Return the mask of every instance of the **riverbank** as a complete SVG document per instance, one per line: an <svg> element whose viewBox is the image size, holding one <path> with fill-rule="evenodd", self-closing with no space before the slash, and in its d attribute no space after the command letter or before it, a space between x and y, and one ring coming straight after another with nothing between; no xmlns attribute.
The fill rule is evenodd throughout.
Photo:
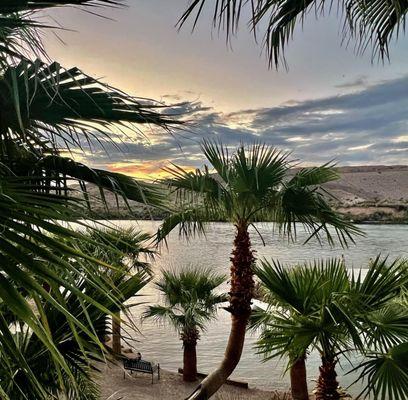
<svg viewBox="0 0 408 400"><path fill-rule="evenodd" d="M394 205L385 206L381 205L366 205L364 206L336 207L337 211L341 213L346 220L359 224L408 224L408 206ZM113 210L108 212L100 210L89 214L89 217L93 219L110 220L127 220L134 221L138 220L147 221L161 221L169 215L159 210L153 210L149 213L146 211L139 211L137 209L131 212L127 211ZM223 221L212 221L215 222L225 222Z"/></svg>
<svg viewBox="0 0 408 400"><path fill-rule="evenodd" d="M335 208L349 220L358 223L404 224L408 223L408 166L404 165L394 166L370 166L338 167L338 172L341 179L322 185L331 195L327 198ZM87 185L87 192L91 205L92 217L116 220L120 219L161 220L167 216L166 211L144 206L131 200L127 202L108 191L103 192L105 202L101 200L99 188L94 185ZM80 186L73 186L74 191L71 195L83 198ZM292 173L296 172L295 168Z"/></svg>
<svg viewBox="0 0 408 400"><path fill-rule="evenodd" d="M161 376L159 381L156 374L152 385L151 383L151 376L146 374L137 373L139 374L126 375L126 379L123 378L123 370L121 366L111 365L103 365L99 367L101 372L97 379L101 390L101 400L158 400L162 399L171 400L179 400L184 398L192 392L198 383L186 383L182 381L181 375L165 370L161 369ZM214 400L287 400L291 399L288 393L282 393L275 391L267 391L256 389L244 389L228 385L224 385L214 397Z"/></svg>

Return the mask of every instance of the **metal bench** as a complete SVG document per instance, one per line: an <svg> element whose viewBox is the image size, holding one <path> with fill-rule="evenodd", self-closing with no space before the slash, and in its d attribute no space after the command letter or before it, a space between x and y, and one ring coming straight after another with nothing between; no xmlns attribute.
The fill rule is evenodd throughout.
<svg viewBox="0 0 408 400"><path fill-rule="evenodd" d="M124 369L130 371L131 373L135 372L139 372L151 374L152 376L152 383L153 385L154 372L156 372L157 370L158 380L160 380L160 366L159 364L155 365L152 363L148 361L126 358L123 360L124 368ZM124 371L124 380L126 376L126 371Z"/></svg>

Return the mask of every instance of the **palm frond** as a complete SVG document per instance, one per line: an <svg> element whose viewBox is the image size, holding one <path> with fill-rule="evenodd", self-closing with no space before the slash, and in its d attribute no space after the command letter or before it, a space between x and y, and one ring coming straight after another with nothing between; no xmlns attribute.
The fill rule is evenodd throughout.
<svg viewBox="0 0 408 400"><path fill-rule="evenodd" d="M229 183L234 191L245 201L247 196L252 196L256 199L261 199L265 197L272 188L276 188L281 184L286 173L289 167L287 160L288 154L284 153L273 147L268 146L264 144L254 144L245 149L245 146L240 146L232 158L231 166L234 172L230 177Z"/></svg>
<svg viewBox="0 0 408 400"><path fill-rule="evenodd" d="M258 29L262 29L264 35L263 44L266 49L269 65L278 67L281 63L285 64L284 54L288 43L293 37L296 27L301 24L307 16L313 13L316 19L332 12L332 5L324 0L314 1L285 0L278 2L270 0L254 0L248 1L222 0L215 2L213 17L213 25L219 29L225 29L227 36L227 40L236 33L244 9L249 9L250 19L249 24L256 38ZM401 31L405 31L405 20L408 7L406 0L400 0L393 2L385 0L373 0L364 3L354 0L338 3L338 14L343 16L343 37L355 39L358 52L364 52L371 44L373 57L377 55L382 59L388 56L388 45L394 37L398 37ZM209 2L205 0L193 0L179 19L179 26L184 25L189 18L193 17L193 27L195 27L204 8Z"/></svg>
<svg viewBox="0 0 408 400"><path fill-rule="evenodd" d="M321 185L325 183L334 181L339 179L340 175L334 170L334 164L328 163L321 166L316 167L304 168L300 169L289 182L288 185L291 185L299 187L312 186L316 186Z"/></svg>
<svg viewBox="0 0 408 400"><path fill-rule="evenodd" d="M399 295L403 286L408 283L408 277L401 268L401 263L398 259L389 263L387 259L378 255L372 262L364 278L360 272L358 275L353 274L352 281L352 293L356 302L356 308L361 307L366 311L371 309L375 310L384 306Z"/></svg>
<svg viewBox="0 0 408 400"><path fill-rule="evenodd" d="M128 200L132 200L150 206L163 206L165 197L165 193L156 185L146 182L138 180L123 174L89 167L84 164L65 157L54 155L46 156L38 160L37 166L44 169L52 176L53 172L57 176L63 176L67 178L72 178L80 182L82 187L88 183L95 184L101 191L105 189L123 198L130 209ZM101 199L104 200L104 196L101 192Z"/></svg>
<svg viewBox="0 0 408 400"><path fill-rule="evenodd" d="M205 235L205 226L208 222L213 221L222 220L222 215L215 213L213 209L209 210L202 206L198 206L196 207L192 207L186 208L172 212L168 217L166 217L158 230L156 236L157 243L164 241L173 230L178 226L179 235L188 239L197 235Z"/></svg>
<svg viewBox="0 0 408 400"><path fill-rule="evenodd" d="M0 6L0 14L9 14L23 11L32 10L30 11L37 10L51 7L68 6L66 5L79 6L85 6L89 7L102 6L117 6L123 4L123 0L4 0Z"/></svg>
<svg viewBox="0 0 408 400"><path fill-rule="evenodd" d="M296 237L296 223L298 222L302 224L310 234L306 242L314 238L320 241L322 236L326 238L330 244L334 244L334 236L329 227L333 227L335 235L342 246L347 246L350 242L354 244L354 237L363 235L362 230L358 228L352 223L346 220L336 211L332 207L321 191L317 188L305 186L300 180L295 180L285 186L282 195L280 206L276 207L276 212L275 216L276 220L280 225L281 230L290 237Z"/></svg>
<svg viewBox="0 0 408 400"><path fill-rule="evenodd" d="M386 354L373 354L359 366L350 372L360 371L359 379L367 382L363 391L359 397L373 395L375 399L384 400L404 400L408 391L408 343L403 343L390 349Z"/></svg>
<svg viewBox="0 0 408 400"><path fill-rule="evenodd" d="M137 126L141 124L153 124L166 129L171 124L180 125L171 114L162 113L163 105L132 97L101 83L95 79L86 75L76 68L65 69L56 62L46 65L38 60L34 62L22 61L17 65L8 67L0 81L0 89L3 94L1 102L2 108L5 112L2 118L3 132L14 140L18 137L28 144L32 142L40 146L44 143L63 143L67 146L82 147L84 143L88 143L91 139L98 140L98 134L110 140L108 133L116 125L130 128L139 133Z"/></svg>

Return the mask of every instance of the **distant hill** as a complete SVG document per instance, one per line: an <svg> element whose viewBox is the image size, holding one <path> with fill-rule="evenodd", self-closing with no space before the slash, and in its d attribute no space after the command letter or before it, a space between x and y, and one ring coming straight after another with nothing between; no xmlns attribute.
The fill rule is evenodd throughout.
<svg viewBox="0 0 408 400"><path fill-rule="evenodd" d="M342 167L338 168L341 178L337 181L325 185L328 190L337 198L336 204L340 211L356 221L408 222L408 166L396 166L368 166Z"/></svg>
<svg viewBox="0 0 408 400"><path fill-rule="evenodd" d="M408 166L394 165L396 166L365 166L343 167L338 168L341 178L337 181L326 184L325 188L335 197L332 201L336 208L350 219L359 222L375 221L380 222L408 222ZM88 191L91 198L92 210L95 215L112 218L149 218L162 219L164 214L147 208L130 201L132 211L131 213L123 200L119 199L118 206L114 195L105 190L105 195L108 205L107 211L100 200L99 189L89 184Z"/></svg>

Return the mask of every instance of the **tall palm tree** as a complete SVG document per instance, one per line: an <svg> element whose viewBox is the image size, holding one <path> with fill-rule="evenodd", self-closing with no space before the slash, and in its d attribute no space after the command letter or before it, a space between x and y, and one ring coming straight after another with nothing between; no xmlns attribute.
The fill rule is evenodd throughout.
<svg viewBox="0 0 408 400"><path fill-rule="evenodd" d="M257 274L267 294L266 298L270 306L265 310L258 308L254 311L253 327L264 327L256 347L268 359L275 357L289 356L292 392L294 399L307 399L306 370L304 360L309 351L316 350L320 353L322 362L316 390L316 398L320 400L339 399L336 369L339 355L356 350L364 355L386 342L388 347L402 344L407 338L408 309L390 304L399 293L400 287L407 281L396 262L387 267L385 261L377 258L370 267L365 278L360 277L350 279L343 260L335 259L301 265L294 268L284 267L276 262L262 262ZM408 389L406 385L402 382L393 389L395 393L389 398L402 399L396 395L398 388ZM366 390L371 391L369 378Z"/></svg>
<svg viewBox="0 0 408 400"><path fill-rule="evenodd" d="M185 268L178 272L166 271L162 272L163 278L155 285L164 297L166 304L149 306L147 310L143 315L144 318L154 318L155 320L168 322L174 327L179 334L183 344L184 353L183 356L183 380L189 382L197 380L197 363L196 346L200 336L200 331L204 331L206 327L206 323L215 318L218 305L227 300L226 295L213 292L225 281L225 277L215 273L208 269L190 268L189 269Z"/></svg>
<svg viewBox="0 0 408 400"><path fill-rule="evenodd" d="M212 221L226 221L232 223L235 229L235 236L231 262L230 295L231 331L224 358L220 366L200 384L192 398L205 399L215 393L233 371L240 359L244 343L247 324L251 313L251 303L254 288L253 271L255 257L251 245L248 229L259 221L275 221L280 231L292 239L296 239L296 222L301 223L310 234L309 240L313 237L320 239L323 233L331 244L334 240L333 231L329 230L330 225L342 244L353 240L353 235L361 233L355 226L345 220L331 208L320 185L338 178L336 172L328 165L312 168L302 168L291 177L288 155L266 145L256 144L248 147L240 146L234 154L229 154L228 149L218 144L206 141L202 144L202 149L210 165L202 170L188 172L177 166L167 169L173 176L165 182L176 192L177 210L165 219L157 234L159 241L164 239L179 224L180 233L187 236L205 231L205 223Z"/></svg>
<svg viewBox="0 0 408 400"><path fill-rule="evenodd" d="M304 18L313 13L316 18L325 16L332 11L331 3L324 1L299 1L285 0L278 2L263 0L239 1L231 0L214 1L213 25L219 29L226 29L228 38L236 33L243 13L247 10L251 16L249 23L256 39L258 30L264 31L263 45L266 49L270 66L274 65L277 67L284 59L284 52L289 41L292 37L296 26L301 25ZM408 3L404 0L392 2L385 0L375 0L367 2L362 2L355 0L337 2L339 13L342 17L342 30L344 39L353 38L356 42L356 53L363 53L371 44L373 58L378 56L381 60L389 56L388 46L392 39L398 38L398 34L405 30L405 20L408 9ZM211 1L207 0L192 0L180 19L178 24L183 25L194 13L193 25L196 25L205 5Z"/></svg>

